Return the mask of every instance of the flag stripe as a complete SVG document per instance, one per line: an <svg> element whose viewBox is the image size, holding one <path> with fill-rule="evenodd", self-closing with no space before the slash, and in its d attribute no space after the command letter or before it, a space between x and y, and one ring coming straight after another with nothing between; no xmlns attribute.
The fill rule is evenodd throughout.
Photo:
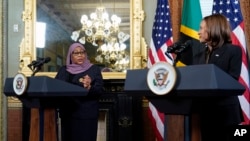
<svg viewBox="0 0 250 141"><path fill-rule="evenodd" d="M160 134L158 135L159 137L157 138L162 138L163 140L164 134L164 124L162 124L164 121L164 114L157 111L157 109L151 104L153 103L149 103L150 111L151 114L149 114L153 117L154 121L153 119L155 126L153 126L157 128L157 134Z"/></svg>
<svg viewBox="0 0 250 141"><path fill-rule="evenodd" d="M197 31L190 28L186 26L183 25L182 24L180 29L182 33L186 34L186 35L191 37L195 39L199 39L199 36Z"/></svg>

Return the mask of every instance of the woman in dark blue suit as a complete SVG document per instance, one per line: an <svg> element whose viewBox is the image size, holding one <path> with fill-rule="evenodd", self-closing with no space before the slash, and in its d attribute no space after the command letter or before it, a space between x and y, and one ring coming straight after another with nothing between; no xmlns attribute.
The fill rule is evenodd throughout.
<svg viewBox="0 0 250 141"><path fill-rule="evenodd" d="M88 95L83 97L79 97L71 98L61 101L60 107L59 108L59 112L61 120L61 124L62 132L61 130L62 137L62 141L96 141L97 135L98 120L99 106L99 98L103 92L103 80L100 68L97 66L92 64L88 59L86 51L83 45L79 43L74 43L69 48L66 62L66 66L63 66L58 72L55 78L66 82L71 83L80 87L83 87L88 90Z"/></svg>
<svg viewBox="0 0 250 141"><path fill-rule="evenodd" d="M230 26L227 20L223 15L219 14L215 14L203 18L200 24L199 37L200 42L205 46L200 46L193 55L193 64L214 64L237 80L239 79L241 70L242 56L241 48L238 46L232 45L231 35L231 31ZM227 130L230 126L240 124L243 120L243 118L238 98L237 96L227 96L223 97L209 98L195 101L195 104L199 104L194 108L198 109L198 113L200 117L200 121L202 141L225 141L229 140L226 134Z"/></svg>

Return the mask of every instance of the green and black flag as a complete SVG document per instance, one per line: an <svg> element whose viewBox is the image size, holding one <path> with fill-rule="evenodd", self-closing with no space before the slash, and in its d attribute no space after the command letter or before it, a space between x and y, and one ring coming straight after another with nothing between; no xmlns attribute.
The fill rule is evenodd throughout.
<svg viewBox="0 0 250 141"><path fill-rule="evenodd" d="M199 38L198 34L200 23L202 19L202 13L201 9L200 2L199 0L184 0L183 8L182 13L181 25L180 29L181 35L180 42L184 43L185 42L188 40L192 40L193 45L192 48L193 49L188 49L185 53L181 54L180 61L185 64L187 65L192 64L192 57L194 54L196 52L200 49L195 46L200 46Z"/></svg>

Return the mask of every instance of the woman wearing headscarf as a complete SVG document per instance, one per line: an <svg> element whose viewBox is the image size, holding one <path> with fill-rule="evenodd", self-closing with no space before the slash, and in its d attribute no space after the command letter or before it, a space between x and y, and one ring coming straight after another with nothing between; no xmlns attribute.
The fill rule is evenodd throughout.
<svg viewBox="0 0 250 141"><path fill-rule="evenodd" d="M103 80L100 68L89 61L85 48L82 44L78 43L73 43L70 47L67 55L66 66L61 67L58 72L55 78L78 86L83 87L89 91L87 96L71 98L70 99L66 99L60 104L59 109L59 115L61 119L61 127L62 141L96 141L97 135L98 119L99 107L99 103L98 99L103 92Z"/></svg>

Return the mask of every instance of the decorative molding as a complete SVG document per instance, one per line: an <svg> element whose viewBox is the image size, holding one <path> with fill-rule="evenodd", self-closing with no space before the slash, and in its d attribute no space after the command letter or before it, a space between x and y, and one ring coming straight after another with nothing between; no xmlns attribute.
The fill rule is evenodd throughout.
<svg viewBox="0 0 250 141"><path fill-rule="evenodd" d="M131 63L131 69L138 69L142 68L143 64L142 66L143 61L142 61L145 56L145 54L142 54L142 47L146 47L141 45L142 41L141 42L142 32L142 23L144 20L145 15L143 9L142 5L142 1L140 0L133 0L135 1L131 1L131 10L132 15L130 16L132 24L131 30L130 33L132 33L131 36L131 43L132 48L131 52L132 56Z"/></svg>
<svg viewBox="0 0 250 141"><path fill-rule="evenodd" d="M133 120L127 116L123 116L119 118L118 121L118 125L122 127L128 127L132 126L133 122Z"/></svg>

